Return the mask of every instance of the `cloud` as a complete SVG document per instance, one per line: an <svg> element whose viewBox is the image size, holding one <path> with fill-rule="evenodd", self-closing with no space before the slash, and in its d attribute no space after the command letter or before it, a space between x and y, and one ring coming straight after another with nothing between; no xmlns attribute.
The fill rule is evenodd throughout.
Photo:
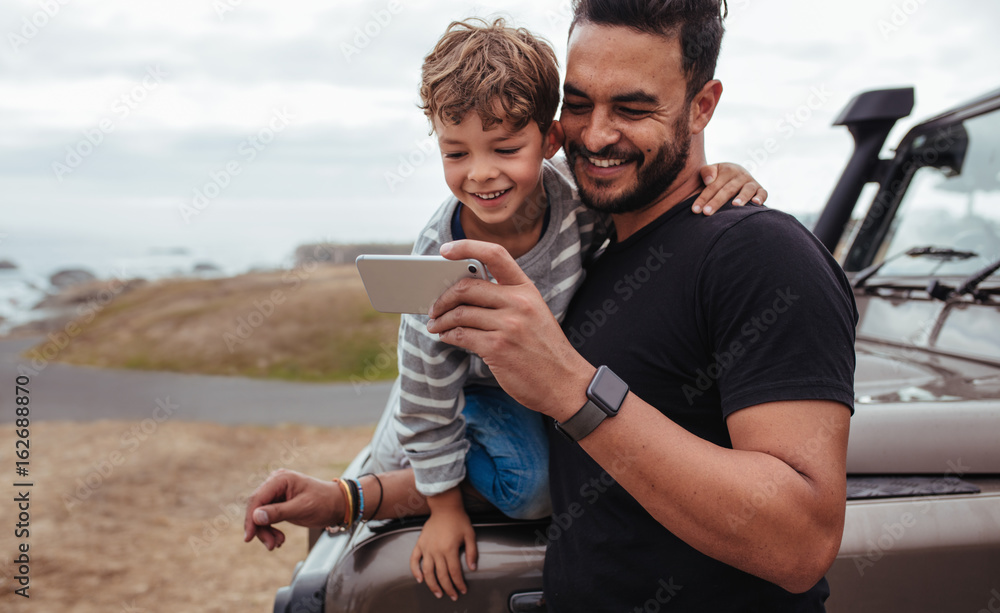
<svg viewBox="0 0 1000 613"><path fill-rule="evenodd" d="M399 0L400 10L391 15L389 0L341 3L301 0L293 5L243 0L208 2L203 0L68 2L17 50L8 39L40 10L37 1L0 0L0 189L10 201L52 202L64 207L100 199L127 199L132 207L154 207L185 198L229 160L242 161L238 145L263 129L274 112L287 107L296 119L227 189L224 201L325 202L334 198L355 215L357 226L377 230L379 218L361 220L372 200L399 213L401 227L417 225L446 192L436 160L425 160L394 192L385 181L426 137L427 123L416 106L421 61L450 20L505 12L549 39L563 58L569 17L567 0L496 2ZM826 88L831 95L758 170L774 197L818 203L846 160L850 137L828 125L847 101L864 89L916 84L917 108L908 124L997 86L994 64L1000 45L991 29L1000 21L1000 5L967 0L946 3L923 0L822 2L734 0L718 73L727 90L709 132L710 154L743 163L769 138L784 138L778 122L807 102L815 88ZM115 128L79 167L58 183L51 168L107 118ZM124 114L116 110L140 85L149 68L159 66L168 76Z"/></svg>

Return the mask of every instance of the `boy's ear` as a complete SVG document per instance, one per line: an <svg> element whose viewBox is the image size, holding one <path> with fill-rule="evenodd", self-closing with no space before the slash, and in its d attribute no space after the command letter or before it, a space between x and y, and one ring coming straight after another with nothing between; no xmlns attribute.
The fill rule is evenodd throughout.
<svg viewBox="0 0 1000 613"><path fill-rule="evenodd" d="M543 137L543 154L546 159L552 158L559 150L562 147L565 137L564 131L559 120L553 120L552 124L547 132Z"/></svg>

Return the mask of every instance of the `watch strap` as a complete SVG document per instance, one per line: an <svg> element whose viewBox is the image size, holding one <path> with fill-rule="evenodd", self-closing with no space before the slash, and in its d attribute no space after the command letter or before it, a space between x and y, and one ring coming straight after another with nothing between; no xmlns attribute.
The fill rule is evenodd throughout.
<svg viewBox="0 0 1000 613"><path fill-rule="evenodd" d="M555 422L556 428L575 441L579 441L593 431L608 415L596 404L592 400L588 399L587 403L575 414L564 422Z"/></svg>

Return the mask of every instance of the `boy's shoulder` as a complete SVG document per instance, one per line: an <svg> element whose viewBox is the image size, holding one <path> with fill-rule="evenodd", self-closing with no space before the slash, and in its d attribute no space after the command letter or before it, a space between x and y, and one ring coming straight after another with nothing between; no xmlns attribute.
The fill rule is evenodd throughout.
<svg viewBox="0 0 1000 613"><path fill-rule="evenodd" d="M565 156L561 154L543 162L543 183L549 205L553 210L554 217L564 218L571 213L591 222L597 219L602 219L606 216L590 209L584 205L580 198L574 177Z"/></svg>

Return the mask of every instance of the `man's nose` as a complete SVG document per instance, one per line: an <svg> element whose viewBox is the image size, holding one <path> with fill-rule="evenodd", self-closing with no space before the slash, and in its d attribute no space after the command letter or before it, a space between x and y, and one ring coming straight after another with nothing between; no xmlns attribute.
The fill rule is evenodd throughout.
<svg viewBox="0 0 1000 613"><path fill-rule="evenodd" d="M621 139L621 134L609 112L602 109L595 109L590 115L582 134L582 142L589 152L597 152L609 146L617 143Z"/></svg>

